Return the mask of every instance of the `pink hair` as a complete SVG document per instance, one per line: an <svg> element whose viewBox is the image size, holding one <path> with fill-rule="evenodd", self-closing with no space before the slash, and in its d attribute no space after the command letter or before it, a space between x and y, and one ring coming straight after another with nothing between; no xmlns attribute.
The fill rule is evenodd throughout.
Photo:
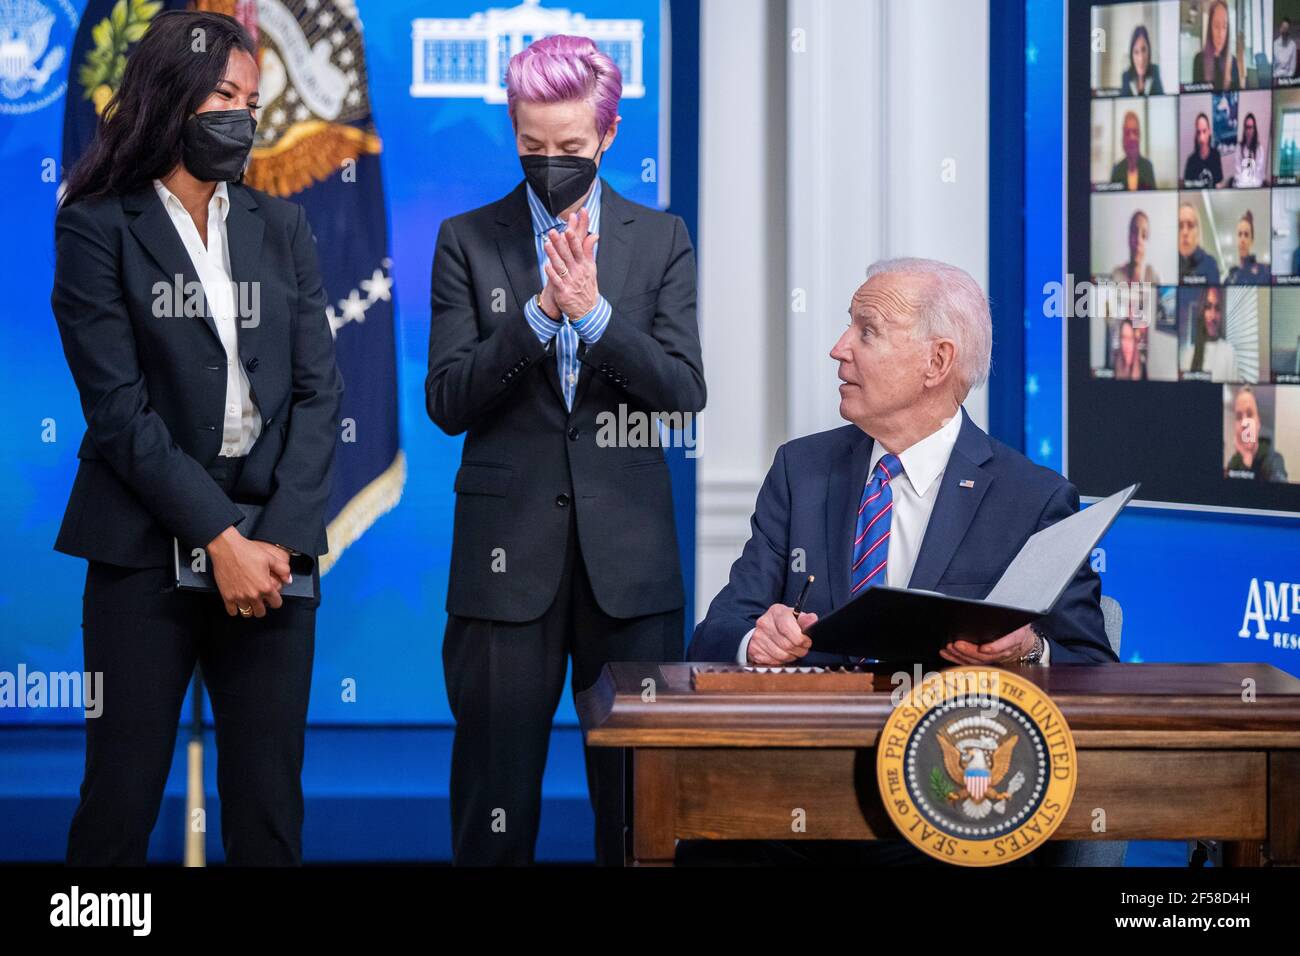
<svg viewBox="0 0 1300 956"><path fill-rule="evenodd" d="M512 57L507 68L506 81L508 111L513 124L517 102L550 103L580 100L590 103L595 109L597 132L603 137L617 116L622 89L622 77L618 66L587 37L554 35L537 40Z"/></svg>

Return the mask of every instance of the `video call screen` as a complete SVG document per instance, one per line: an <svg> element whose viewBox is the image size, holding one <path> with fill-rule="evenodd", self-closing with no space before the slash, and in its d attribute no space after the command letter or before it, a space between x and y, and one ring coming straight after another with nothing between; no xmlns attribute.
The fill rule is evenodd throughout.
<svg viewBox="0 0 1300 956"><path fill-rule="evenodd" d="M1066 317L1066 471L1084 496L1102 496L1140 480L1139 500L1209 507L1300 513L1300 0L1160 0L1069 5L1067 169L1067 280L1049 307Z"/></svg>

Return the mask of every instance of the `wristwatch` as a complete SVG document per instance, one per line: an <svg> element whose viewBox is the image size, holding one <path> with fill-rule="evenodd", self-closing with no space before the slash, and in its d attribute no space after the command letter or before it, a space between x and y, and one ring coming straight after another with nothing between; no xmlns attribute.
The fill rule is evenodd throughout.
<svg viewBox="0 0 1300 956"><path fill-rule="evenodd" d="M1019 659L1020 663L1035 665L1041 663L1044 654L1045 644L1045 638L1043 633L1039 627L1035 624L1028 625L1035 636L1034 643L1030 651Z"/></svg>
<svg viewBox="0 0 1300 956"><path fill-rule="evenodd" d="M538 292L535 296L535 303L539 311L541 311L544 316L552 321L560 321L556 319L552 319L543 306L541 298L541 292ZM561 313L561 318L563 318L563 313Z"/></svg>

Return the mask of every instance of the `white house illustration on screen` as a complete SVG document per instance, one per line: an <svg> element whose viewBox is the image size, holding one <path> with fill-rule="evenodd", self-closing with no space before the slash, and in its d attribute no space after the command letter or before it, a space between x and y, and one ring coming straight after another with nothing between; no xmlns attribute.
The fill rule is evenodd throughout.
<svg viewBox="0 0 1300 956"><path fill-rule="evenodd" d="M417 97L479 97L490 103L506 102L505 73L510 58L538 38L556 34L569 34L589 37L618 65L623 77L623 97L631 98L644 97L643 62L644 21L636 19L593 19L565 8L543 8L538 0L527 0L512 8L490 8L466 18L424 18L412 20L412 47L413 75L410 95Z"/></svg>

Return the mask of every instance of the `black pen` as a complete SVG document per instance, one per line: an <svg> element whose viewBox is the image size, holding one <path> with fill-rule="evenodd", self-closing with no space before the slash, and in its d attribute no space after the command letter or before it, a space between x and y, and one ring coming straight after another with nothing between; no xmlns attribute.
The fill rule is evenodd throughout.
<svg viewBox="0 0 1300 956"><path fill-rule="evenodd" d="M809 575L792 610L796 619L802 611L806 597L815 579L815 575Z"/></svg>

